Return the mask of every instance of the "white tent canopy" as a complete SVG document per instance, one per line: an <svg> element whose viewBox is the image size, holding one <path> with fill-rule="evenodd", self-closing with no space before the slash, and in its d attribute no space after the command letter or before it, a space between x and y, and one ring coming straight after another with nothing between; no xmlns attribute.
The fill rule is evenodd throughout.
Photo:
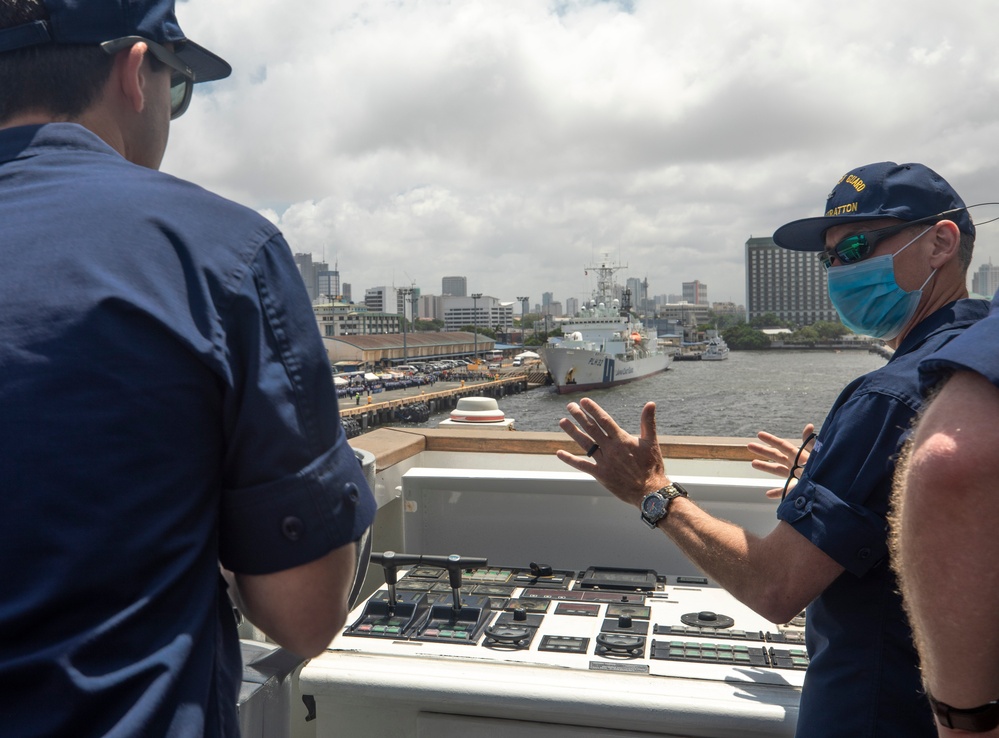
<svg viewBox="0 0 999 738"><path fill-rule="evenodd" d="M526 359L539 359L540 355L532 351L524 351L513 358Z"/></svg>

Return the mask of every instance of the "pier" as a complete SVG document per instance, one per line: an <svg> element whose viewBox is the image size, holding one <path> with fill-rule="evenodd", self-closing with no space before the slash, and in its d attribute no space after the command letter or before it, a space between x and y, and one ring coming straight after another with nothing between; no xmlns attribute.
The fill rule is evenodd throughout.
<svg viewBox="0 0 999 738"><path fill-rule="evenodd" d="M349 437L353 437L384 424L404 422L403 415L419 406L425 406L427 416L451 410L455 407L459 398L471 396L485 396L497 398L525 391L533 386L527 374L518 374L494 378L481 381L466 380L444 389L427 392L425 388L388 391L360 399L360 405L349 405L349 401L341 400L340 415Z"/></svg>

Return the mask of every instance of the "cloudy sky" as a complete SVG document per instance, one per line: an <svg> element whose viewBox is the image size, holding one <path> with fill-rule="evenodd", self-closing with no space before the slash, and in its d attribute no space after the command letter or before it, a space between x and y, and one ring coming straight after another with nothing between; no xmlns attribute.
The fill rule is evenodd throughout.
<svg viewBox="0 0 999 738"><path fill-rule="evenodd" d="M280 225L294 251L337 263L356 300L368 286L415 286L437 295L444 275L467 275L469 290L508 300L527 294L534 305L547 290L558 300L587 297L593 285L583 268L608 253L629 267L618 276L648 278L651 294L679 293L682 281L702 280L711 300L745 301L744 243L794 218L818 215L831 186L851 167L875 161L921 161L946 176L968 203L999 200L999 53L993 25L998 14L990 0L889 0L835 4L805 0L732 1L728 0L297 0L180 0L177 13L185 34L233 63L231 79L198 86L190 111L174 125L163 168L256 209ZM981 228L973 268L999 257L998 223Z"/></svg>

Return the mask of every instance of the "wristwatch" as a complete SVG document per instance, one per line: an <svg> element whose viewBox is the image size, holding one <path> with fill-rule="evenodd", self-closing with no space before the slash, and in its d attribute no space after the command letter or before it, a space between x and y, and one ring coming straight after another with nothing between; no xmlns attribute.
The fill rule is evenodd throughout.
<svg viewBox="0 0 999 738"><path fill-rule="evenodd" d="M999 726L999 700L989 702L982 705L970 708L956 708L935 700L927 690L926 694L933 711L941 725L948 728L980 733L990 731Z"/></svg>
<svg viewBox="0 0 999 738"><path fill-rule="evenodd" d="M651 528L655 529L660 521L667 516L672 500L679 496L688 497L688 491L677 483L673 482L667 486L646 495L641 502L641 518Z"/></svg>

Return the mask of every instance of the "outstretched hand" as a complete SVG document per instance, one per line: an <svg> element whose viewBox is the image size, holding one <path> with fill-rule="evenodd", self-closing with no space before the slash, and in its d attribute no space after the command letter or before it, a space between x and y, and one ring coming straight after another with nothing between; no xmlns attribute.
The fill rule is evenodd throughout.
<svg viewBox="0 0 999 738"><path fill-rule="evenodd" d="M559 421L559 427L584 450L585 455L575 455L563 450L555 452L558 458L573 468L591 475L616 496L627 503L638 506L646 493L657 490L668 484L656 432L655 403L648 402L641 411L640 436L629 435L595 401L584 397L579 403L569 403L567 410L572 419L564 418Z"/></svg>
<svg viewBox="0 0 999 738"><path fill-rule="evenodd" d="M759 457L751 462L754 468L786 479L794 472L804 466L814 445L814 424L810 423L803 428L800 447L798 442L784 439L764 431L758 432L757 437L762 443L750 442L746 448ZM782 486L767 490L766 495L770 498L780 498L784 490ZM789 489L797 482L792 481ZM797 467L794 466L797 458Z"/></svg>

